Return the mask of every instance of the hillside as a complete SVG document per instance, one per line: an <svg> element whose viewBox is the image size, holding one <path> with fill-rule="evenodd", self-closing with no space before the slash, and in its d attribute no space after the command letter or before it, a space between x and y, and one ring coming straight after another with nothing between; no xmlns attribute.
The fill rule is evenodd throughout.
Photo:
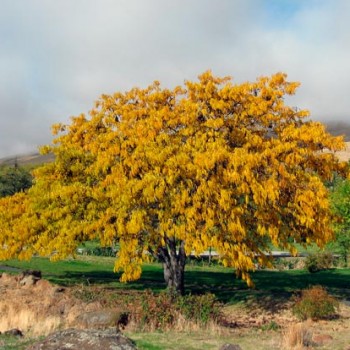
<svg viewBox="0 0 350 350"><path fill-rule="evenodd" d="M35 166L54 161L54 155L50 154L44 155L42 155L37 152L38 153L33 153L24 155L20 155L12 157L8 157L0 159L0 165L7 165L12 166L16 164L22 166Z"/></svg>
<svg viewBox="0 0 350 350"><path fill-rule="evenodd" d="M344 136L345 140L346 141L350 141L350 123L345 122L341 121L334 121L332 122L326 122L325 124L327 129L329 133L335 136L339 136L340 135Z"/></svg>

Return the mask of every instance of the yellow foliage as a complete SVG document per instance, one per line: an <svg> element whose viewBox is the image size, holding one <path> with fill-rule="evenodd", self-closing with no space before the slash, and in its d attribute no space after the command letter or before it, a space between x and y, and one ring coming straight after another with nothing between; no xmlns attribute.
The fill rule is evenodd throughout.
<svg viewBox="0 0 350 350"><path fill-rule="evenodd" d="M322 124L307 119L309 111L297 110L284 104L284 96L295 93L298 83L288 82L285 74L279 73L269 77L262 77L251 83L233 84L230 77L218 78L208 71L199 76L198 82L185 81L185 87L177 87L172 90L162 89L158 81L144 89L134 88L128 92L102 96L88 117L81 115L72 119L69 125L55 125L52 130L56 136L53 145L43 148L44 152L53 152L56 158L54 163L45 165L35 171L35 185L27 193L0 200L0 258L4 259L16 256L26 258L35 253L58 259L74 253L79 242L89 239L97 238L106 245L118 239L121 247L115 266L116 271L123 270L122 281L137 279L141 273L140 266L146 257L145 251L155 254L165 247L170 248L170 242L183 243L185 251L199 253L211 247L219 251L226 266L232 266L252 286L249 271L254 269L256 263L268 265L270 260L265 255L271 243L296 253L292 242L307 244L314 241L321 246L333 237L327 191L322 183L336 172L347 172L346 165L338 161L334 154L323 150L337 151L344 147L343 139L329 136Z"/></svg>

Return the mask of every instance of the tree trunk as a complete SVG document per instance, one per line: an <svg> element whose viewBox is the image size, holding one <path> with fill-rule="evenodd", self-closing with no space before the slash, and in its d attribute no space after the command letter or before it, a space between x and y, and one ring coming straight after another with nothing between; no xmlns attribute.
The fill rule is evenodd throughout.
<svg viewBox="0 0 350 350"><path fill-rule="evenodd" d="M164 273L164 278L168 289L172 289L181 295L184 294L184 275L186 259L186 256L184 248L184 241L177 242L180 244L177 251L176 242L174 238L171 239L167 238L166 239L167 246L159 249L158 254L161 259L163 263Z"/></svg>

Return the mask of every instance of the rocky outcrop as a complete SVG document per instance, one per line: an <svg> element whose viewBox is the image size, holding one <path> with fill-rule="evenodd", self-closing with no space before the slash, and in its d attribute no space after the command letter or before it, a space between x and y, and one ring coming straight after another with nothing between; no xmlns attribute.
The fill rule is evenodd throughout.
<svg viewBox="0 0 350 350"><path fill-rule="evenodd" d="M115 326L119 328L123 328L127 325L128 319L128 312L123 312L111 310L97 310L99 311L84 312L77 316L75 323L78 328L91 328L98 329L110 327Z"/></svg>
<svg viewBox="0 0 350 350"><path fill-rule="evenodd" d="M83 350L133 350L137 349L133 342L121 333L114 329L100 330L94 330L90 329L84 330L69 329L57 332L50 335L45 339L28 347L26 350Z"/></svg>

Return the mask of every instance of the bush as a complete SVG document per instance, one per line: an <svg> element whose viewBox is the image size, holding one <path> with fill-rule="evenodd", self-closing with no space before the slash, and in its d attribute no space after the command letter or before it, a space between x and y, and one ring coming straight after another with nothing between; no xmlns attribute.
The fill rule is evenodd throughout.
<svg viewBox="0 0 350 350"><path fill-rule="evenodd" d="M313 273L329 269L333 267L334 259L332 253L326 252L323 252L319 253L311 254L306 258L305 262L305 266L310 273Z"/></svg>
<svg viewBox="0 0 350 350"><path fill-rule="evenodd" d="M314 286L310 288L302 291L301 297L297 298L292 310L296 317L301 320L305 320L309 318L315 320L322 319L326 319L335 316L337 312L335 311L339 308L339 304L337 300L328 294L326 290L321 286Z"/></svg>
<svg viewBox="0 0 350 350"><path fill-rule="evenodd" d="M215 295L208 293L203 295L191 295L180 297L178 298L176 306L185 319L191 321L197 322L205 326L210 320L218 320L220 313L220 305L216 300Z"/></svg>
<svg viewBox="0 0 350 350"><path fill-rule="evenodd" d="M280 258L275 258L273 262L273 267L279 271L296 269L298 265L300 260L296 258L287 258L284 257Z"/></svg>
<svg viewBox="0 0 350 350"><path fill-rule="evenodd" d="M138 322L142 328L163 329L173 324L176 319L176 313L174 307L173 295L167 291L161 292L157 297L152 291L148 290L142 296L141 304L141 308Z"/></svg>
<svg viewBox="0 0 350 350"><path fill-rule="evenodd" d="M175 292L170 290L162 291L159 295L155 295L152 291L146 290L142 297L140 309L138 314L134 316L134 320L143 330L158 329L165 330L170 328L174 328L176 322L180 320L185 320L196 324L200 326L205 326L211 321L216 322L219 318L221 309L219 304L213 294L196 295L178 296Z"/></svg>

